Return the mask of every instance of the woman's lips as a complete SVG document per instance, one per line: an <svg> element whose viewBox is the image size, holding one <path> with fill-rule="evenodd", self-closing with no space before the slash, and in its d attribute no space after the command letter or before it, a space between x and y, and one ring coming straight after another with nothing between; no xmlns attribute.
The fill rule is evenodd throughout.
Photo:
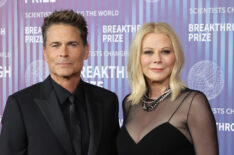
<svg viewBox="0 0 234 155"><path fill-rule="evenodd" d="M153 71L159 72L164 70L162 69L164 68L149 68Z"/></svg>

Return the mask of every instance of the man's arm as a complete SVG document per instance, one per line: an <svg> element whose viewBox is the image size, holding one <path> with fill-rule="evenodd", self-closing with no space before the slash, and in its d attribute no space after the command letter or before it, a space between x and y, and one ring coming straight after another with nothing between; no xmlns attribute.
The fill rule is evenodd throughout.
<svg viewBox="0 0 234 155"><path fill-rule="evenodd" d="M114 97L114 103L113 101L114 110L113 115L114 113L113 118L113 131L112 136L114 137L112 137L114 142L112 146L113 147L112 152L113 150L112 155L113 155L117 154L116 141L117 135L119 131L120 128L119 123L119 116L118 118L119 106L118 98L115 94Z"/></svg>
<svg viewBox="0 0 234 155"><path fill-rule="evenodd" d="M7 101L2 120L2 129L0 137L0 153L4 155L26 155L27 149L27 142L26 135L23 118L22 116L22 112L14 96L9 96L8 100Z"/></svg>

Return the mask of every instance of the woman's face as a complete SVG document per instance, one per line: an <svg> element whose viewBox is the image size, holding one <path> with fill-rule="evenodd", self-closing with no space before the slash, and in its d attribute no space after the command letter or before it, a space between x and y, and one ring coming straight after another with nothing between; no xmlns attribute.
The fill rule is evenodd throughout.
<svg viewBox="0 0 234 155"><path fill-rule="evenodd" d="M148 83L155 82L159 83L166 82L169 84L169 79L172 72L175 61L175 53L174 55L173 47L171 41L167 35L160 33L149 33L143 38L141 48L142 46L141 53L140 61L141 65L141 68L146 79Z"/></svg>

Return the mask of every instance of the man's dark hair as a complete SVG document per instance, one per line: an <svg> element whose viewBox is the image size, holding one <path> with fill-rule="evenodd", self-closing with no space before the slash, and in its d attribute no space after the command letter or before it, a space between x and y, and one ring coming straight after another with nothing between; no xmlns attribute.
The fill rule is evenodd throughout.
<svg viewBox="0 0 234 155"><path fill-rule="evenodd" d="M59 11L55 11L50 15L48 17L44 18L44 22L42 26L43 45L44 47L46 46L47 36L47 32L50 26L56 24L67 24L75 27L80 31L80 35L82 39L84 45L87 45L87 38L88 32L87 25L86 21L82 15L77 13L72 10L63 10Z"/></svg>

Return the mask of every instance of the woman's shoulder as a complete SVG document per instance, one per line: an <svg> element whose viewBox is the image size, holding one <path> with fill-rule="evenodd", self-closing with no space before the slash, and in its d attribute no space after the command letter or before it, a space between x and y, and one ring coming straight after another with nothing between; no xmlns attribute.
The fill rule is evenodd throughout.
<svg viewBox="0 0 234 155"><path fill-rule="evenodd" d="M127 94L124 98L122 102L122 106L124 110L125 108L125 110L130 108L131 104L131 101L128 100L128 98L130 95L131 94Z"/></svg>
<svg viewBox="0 0 234 155"><path fill-rule="evenodd" d="M202 91L188 88L186 88L182 90L180 94L180 95L179 99L181 96L182 100L181 100L184 104L188 104L189 106L193 105L194 106L207 106L205 105L209 104L208 100L206 96Z"/></svg>
<svg viewBox="0 0 234 155"><path fill-rule="evenodd" d="M202 91L188 88L184 89L181 93L183 93L181 94L186 93L185 96L185 100L183 101L187 101L188 104L194 108L209 107L209 102L206 96Z"/></svg>
<svg viewBox="0 0 234 155"><path fill-rule="evenodd" d="M128 101L128 97L130 96L130 93L126 95L123 99L122 103L124 103Z"/></svg>
<svg viewBox="0 0 234 155"><path fill-rule="evenodd" d="M181 93L182 94L187 94L187 97L192 97L192 98L196 97L200 97L198 96L205 98L206 98L206 96L202 91L188 88L186 88L182 90Z"/></svg>

